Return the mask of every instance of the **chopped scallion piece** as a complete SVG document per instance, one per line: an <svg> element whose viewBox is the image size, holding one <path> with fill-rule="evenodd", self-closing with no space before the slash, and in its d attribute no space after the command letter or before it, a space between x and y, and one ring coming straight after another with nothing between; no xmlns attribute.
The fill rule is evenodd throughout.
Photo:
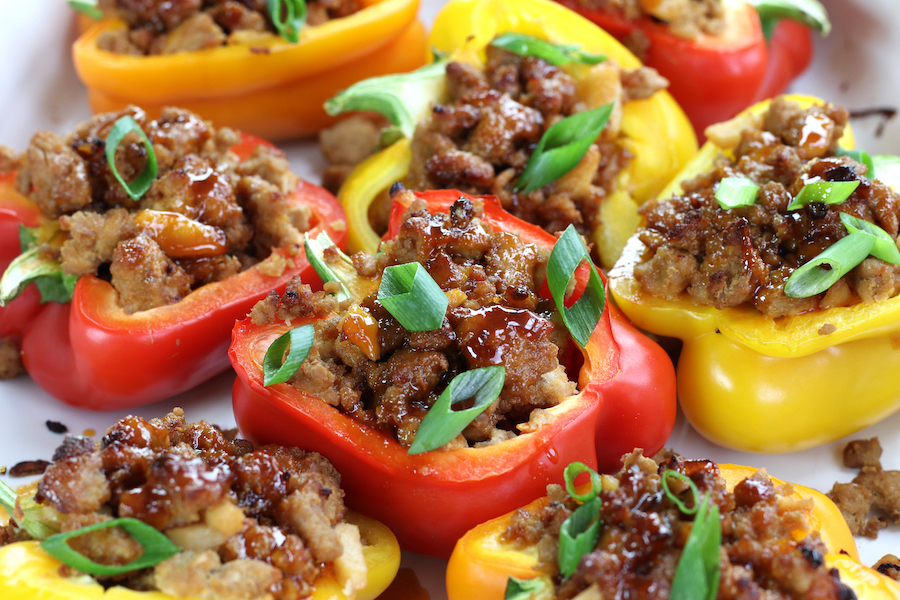
<svg viewBox="0 0 900 600"><path fill-rule="evenodd" d="M838 280L866 258L874 248L876 236L860 231L842 238L827 248L816 257L794 271L785 283L784 291L787 296L797 298L809 297L825 291Z"/></svg>
<svg viewBox="0 0 900 600"><path fill-rule="evenodd" d="M599 474L584 463L575 461L569 464L564 471L564 476L565 486L568 494L578 502L584 503L594 499L599 494L602 489L602 480ZM590 478L591 488L586 494L578 494L575 488L575 479L584 473L589 473Z"/></svg>
<svg viewBox="0 0 900 600"><path fill-rule="evenodd" d="M601 107L572 115L554 124L543 135L516 184L516 191L526 194L538 189L558 179L573 169L581 160L604 128L612 111L613 103Z"/></svg>
<svg viewBox="0 0 900 600"><path fill-rule="evenodd" d="M661 477L661 485L666 495L679 509L682 513L689 514L695 514L698 510L699 491L695 483L687 476L679 472L672 470L665 470ZM693 498L692 507L687 507L675 494L670 491L668 483L668 478L673 478L688 484L690 490Z"/></svg>
<svg viewBox="0 0 900 600"><path fill-rule="evenodd" d="M556 44L527 35L509 32L498 36L491 42L491 46L501 48L518 55L526 57L534 57L539 58L553 65L558 66L573 62L589 65L594 65L606 60L606 56L581 52L578 45L570 45Z"/></svg>
<svg viewBox="0 0 900 600"><path fill-rule="evenodd" d="M152 144L138 123L129 114L119 118L114 124L110 130L106 141L105 154L109 167L115 177L123 187L128 195L135 201L139 200L150 187L157 175L157 159ZM131 132L136 132L142 140L147 152L147 162L143 170L130 184L125 182L115 165L115 154L118 146L126 135Z"/></svg>
<svg viewBox="0 0 900 600"><path fill-rule="evenodd" d="M900 250L898 250L895 240L884 230L871 222L853 216L847 213L841 212L840 219L848 231L852 234L859 232L863 232L871 235L874 239L874 246L870 253L873 256L891 264L900 264Z"/></svg>
<svg viewBox="0 0 900 600"><path fill-rule="evenodd" d="M721 529L718 506L710 503L710 497L707 493L697 509L693 524L675 571L670 592L670 600L714 600L717 595L720 574L719 565L720 559Z"/></svg>
<svg viewBox="0 0 900 600"><path fill-rule="evenodd" d="M23 252L11 262L0 279L0 306L6 306L23 292L27 285L35 283L41 295L41 303L54 302L65 303L71 300L78 276L64 274L60 263L47 256L41 254L39 246L33 234L25 226L20 226L20 238Z"/></svg>
<svg viewBox="0 0 900 600"><path fill-rule="evenodd" d="M757 198L759 187L751 180L745 177L727 177L722 179L719 183L715 193L715 197L720 207L724 209L732 209L737 207L753 205Z"/></svg>
<svg viewBox="0 0 900 600"><path fill-rule="evenodd" d="M282 0L267 0L267 7L269 16L275 28L281 37L292 43L298 43L300 32L307 20L307 6L305 0L284 0L284 10L282 10Z"/></svg>
<svg viewBox="0 0 900 600"><path fill-rule="evenodd" d="M549 600L555 597L553 590L552 583L545 577L537 577L530 579L519 579L510 575L505 592L504 600Z"/></svg>
<svg viewBox="0 0 900 600"><path fill-rule="evenodd" d="M139 520L132 518L118 518L88 526L75 530L50 536L41 543L41 547L50 555L67 565L87 574L103 576L113 576L153 566L176 554L180 549L162 533L153 527ZM77 552L68 545L67 540L73 537L110 527L120 527L142 546L143 552L138 558L125 565L117 566L102 565Z"/></svg>
<svg viewBox="0 0 900 600"><path fill-rule="evenodd" d="M859 185L861 181L827 181L816 179L808 182L801 190L786 209L789 210L796 210L801 208L808 203L817 202L823 202L829 204L839 204L844 202L856 189Z"/></svg>
<svg viewBox="0 0 900 600"><path fill-rule="evenodd" d="M20 497L6 482L0 481L0 505L17 525L26 531L33 539L42 540L57 532L36 518L31 517L32 514L39 514L41 509L34 501L33 496L26 496ZM21 520L16 517L16 506L17 498L22 516Z"/></svg>
<svg viewBox="0 0 900 600"><path fill-rule="evenodd" d="M599 515L601 504L601 499L597 497L592 500L581 505L564 521L560 528L559 537L558 562L560 572L566 577L572 576L584 555L594 550L600 532L601 522Z"/></svg>
<svg viewBox="0 0 900 600"><path fill-rule="evenodd" d="M778 21L782 18L788 18L799 22L818 32L823 35L827 35L831 29L831 24L824 6L817 0L748 0L751 5L755 7L759 14L764 34L767 40L771 38Z"/></svg>
<svg viewBox="0 0 900 600"><path fill-rule="evenodd" d="M878 174L877 179L890 187L895 191L900 190L900 156L888 155L877 155L870 158ZM873 175L868 177L872 179Z"/></svg>
<svg viewBox="0 0 900 600"><path fill-rule="evenodd" d="M586 345L605 308L605 292L603 284L595 267L591 262L589 253L580 236L571 224L557 240L547 263L547 281L550 292L566 326L573 338L582 348ZM589 268L589 281L581 297L570 307L565 306L565 295L569 282L582 261L587 261Z"/></svg>
<svg viewBox="0 0 900 600"><path fill-rule="evenodd" d="M307 259L323 283L336 282L342 287L334 296L340 301L350 299L351 295L348 286L341 278L338 273L329 266L325 260L324 253L328 248L333 248L340 258L350 264L350 258L337 247L327 233L323 231L315 238L311 238L306 234L304 244Z"/></svg>
<svg viewBox="0 0 900 600"><path fill-rule="evenodd" d="M849 150L839 147L836 152L836 156L847 156L851 158L855 161L866 166L867 167L866 176L868 179L873 180L876 178L874 164L872 158L867 152L857 149Z"/></svg>
<svg viewBox="0 0 900 600"><path fill-rule="evenodd" d="M97 0L68 0L69 5L75 10L84 14L93 19L102 19L104 15L102 11L99 9Z"/></svg>
<svg viewBox="0 0 900 600"><path fill-rule="evenodd" d="M406 263L385 268L377 296L378 300L403 327L409 331L430 331L441 328L449 301L446 295L420 263Z"/></svg>
<svg viewBox="0 0 900 600"><path fill-rule="evenodd" d="M437 449L454 439L460 433L498 397L503 388L505 380L505 366L488 366L464 372L454 377L435 403L428 411L420 424L407 454L413 455ZM454 411L453 406L474 397L473 407Z"/></svg>
<svg viewBox="0 0 900 600"><path fill-rule="evenodd" d="M308 355L314 341L315 333L313 324L307 324L290 330L275 340L266 351L263 363L264 385L267 386L288 381L298 369ZM287 349L287 357L284 356Z"/></svg>

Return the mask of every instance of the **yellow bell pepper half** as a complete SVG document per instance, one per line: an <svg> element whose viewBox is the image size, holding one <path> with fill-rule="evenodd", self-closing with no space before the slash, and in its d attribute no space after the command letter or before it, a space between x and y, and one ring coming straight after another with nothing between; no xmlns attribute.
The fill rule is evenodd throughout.
<svg viewBox="0 0 900 600"><path fill-rule="evenodd" d="M157 591L140 592L117 586L106 589L88 575L68 578L59 576L61 563L41 549L38 542L18 542L0 548L0 599L13 600L173 600L173 596ZM356 594L356 600L374 600L389 586L398 571L400 559L400 550L396 539L389 529L378 521L352 512L347 514L346 521L358 525L364 545L363 549L368 569L368 586ZM317 581L315 591L309 600L347 600L331 567L325 569ZM183 600L200 600L198 597Z"/></svg>
<svg viewBox="0 0 900 600"><path fill-rule="evenodd" d="M678 393L682 410L690 422L703 436L720 445L746 451L772 453L797 451L832 441L878 421L900 408L896 379L887 375L900 370L900 296L878 303L841 307L776 319L769 318L752 307L720 309L695 304L688 299L668 300L645 294L633 276L634 266L641 260L644 244L634 235L609 277L610 289L618 305L637 326L652 333L681 339L684 343L677 370ZM660 197L681 193L678 183L711 168L713 160L722 150L709 141ZM853 148L853 137L848 128L840 144L845 148ZM806 107L819 100L795 95L791 98ZM766 109L766 101L748 110L759 112Z"/></svg>
<svg viewBox="0 0 900 600"><path fill-rule="evenodd" d="M502 600L509 576L519 579L531 579L542 575L538 570L538 550L533 546L518 548L501 537L508 527L513 513L509 513L471 529L457 544L448 564L447 575L448 600ZM850 531L839 510L826 496L810 488L793 485L796 496L813 499L813 508L809 518L812 525L819 533L828 551L825 560L827 566L839 569L841 581L853 589L858 598L869 600L900 600L900 584L859 563L859 554ZM740 481L752 475L756 470L748 467L724 464L718 466L730 490ZM526 509L536 509L548 501L545 496L529 504ZM780 480L773 478L775 484L783 484Z"/></svg>
<svg viewBox="0 0 900 600"><path fill-rule="evenodd" d="M351 15L302 29L300 43L292 44L274 34L253 41L193 52L148 56L129 56L98 50L97 40L104 32L127 26L121 20L105 19L93 25L73 45L73 54L76 70L88 89L88 98L94 113L120 110L130 104L139 105L154 118L163 106L177 106L189 109L216 123L273 140L313 134L334 122L322 109L323 101L356 81L379 75L413 70L427 62L426 32L416 17L419 0L363 0L363 9Z"/></svg>
<svg viewBox="0 0 900 600"><path fill-rule="evenodd" d="M600 210L603 223L594 233L594 241L604 262L611 266L625 242L637 225L637 206L656 195L671 178L696 153L697 143L693 130L682 111L667 92L662 91L645 100L632 101L624 105L622 131L618 143L634 157L619 175L617 188L603 200ZM585 19L556 3L545 0L450 0L437 17L428 45L441 53L450 53L454 59L472 64L484 64L486 46L499 34L507 32L521 33L556 43L576 44L585 52L602 54L628 70L640 67L640 62L613 38ZM349 218L349 248L354 251L363 250L376 251L380 237L368 222L368 210L377 196L406 175L411 157L407 141L402 140L357 166L338 193Z"/></svg>

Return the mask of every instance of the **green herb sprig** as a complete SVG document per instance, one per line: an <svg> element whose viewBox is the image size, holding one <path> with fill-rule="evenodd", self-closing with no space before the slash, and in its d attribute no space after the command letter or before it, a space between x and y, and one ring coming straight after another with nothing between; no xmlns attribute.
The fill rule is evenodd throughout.
<svg viewBox="0 0 900 600"><path fill-rule="evenodd" d="M110 169L117 180L125 190L129 197L136 201L140 199L148 190L157 176L158 167L157 160L152 144L138 123L129 114L119 118L113 125L107 137L105 149L105 156ZM130 184L126 182L115 165L115 154L118 146L126 135L131 132L138 133L147 151L147 162L143 170Z"/></svg>
<svg viewBox="0 0 900 600"><path fill-rule="evenodd" d="M299 368L310 352L315 338L315 328L311 323L292 329L279 337L270 345L265 354L263 363L264 387L288 381Z"/></svg>
<svg viewBox="0 0 900 600"><path fill-rule="evenodd" d="M573 338L581 347L585 347L605 308L605 289L598 273L591 261L589 252L573 225L569 225L556 242L547 263L547 280L549 289L563 321ZM569 282L580 265L585 260L590 270L588 283L581 297L570 307L566 307L565 295Z"/></svg>
<svg viewBox="0 0 900 600"><path fill-rule="evenodd" d="M417 262L388 267L384 269L377 296L378 300L403 327L409 331L431 331L441 327L449 301L446 295L426 270Z"/></svg>
<svg viewBox="0 0 900 600"><path fill-rule="evenodd" d="M534 57L542 59L555 66L559 66L570 63L576 63L588 65L598 64L606 60L606 56L579 51L580 46L574 45L557 44L523 34L509 32L499 35L489 45L500 48L524 57Z"/></svg>
<svg viewBox="0 0 900 600"><path fill-rule="evenodd" d="M716 188L715 197L720 207L724 209L731 209L743 206L749 206L754 204L758 196L759 188L753 181L745 177L726 177L721 180Z"/></svg>
<svg viewBox="0 0 900 600"><path fill-rule="evenodd" d="M305 0L267 0L267 8L269 16L275 28L281 37L292 43L298 43L301 30L307 21L308 12ZM284 10L282 7L282 1L284 4Z"/></svg>

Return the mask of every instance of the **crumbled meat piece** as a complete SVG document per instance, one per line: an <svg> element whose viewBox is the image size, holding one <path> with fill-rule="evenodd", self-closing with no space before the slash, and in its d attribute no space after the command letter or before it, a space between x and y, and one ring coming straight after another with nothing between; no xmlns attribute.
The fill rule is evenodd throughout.
<svg viewBox="0 0 900 600"><path fill-rule="evenodd" d="M656 22L663 22L674 35L688 39L695 39L704 34L714 36L724 33L726 25L725 3L721 0L665 0L661 1L635 0L571 0L575 5L591 10L597 10L622 16L626 19L649 18Z"/></svg>
<svg viewBox="0 0 900 600"><path fill-rule="evenodd" d="M882 574L896 581L900 581L900 558L891 554L887 554L880 559L872 568Z"/></svg>
<svg viewBox="0 0 900 600"><path fill-rule="evenodd" d="M12 477L23 477L36 475L44 473L50 464L49 462L41 459L38 460L24 461L17 463L8 470L7 474Z"/></svg>
<svg viewBox="0 0 900 600"><path fill-rule="evenodd" d="M68 432L66 425L58 421L51 420L47 420L45 424L50 431L54 433L60 434L64 434Z"/></svg>
<svg viewBox="0 0 900 600"><path fill-rule="evenodd" d="M848 442L843 451L843 463L846 468L864 469L869 468L876 470L881 470L880 458L882 453L882 448L877 437L864 440L855 440Z"/></svg>
<svg viewBox="0 0 900 600"><path fill-rule="evenodd" d="M20 341L16 338L12 336L0 338L0 380L6 380L11 379L25 372L21 357Z"/></svg>
<svg viewBox="0 0 900 600"><path fill-rule="evenodd" d="M853 534L876 539L878 532L889 524L900 524L900 471L892 470L883 470L880 461L882 450L878 437L865 440L855 440L848 443L843 450L844 465L849 468L856 468L862 471L849 483L835 483L828 495L840 509Z"/></svg>

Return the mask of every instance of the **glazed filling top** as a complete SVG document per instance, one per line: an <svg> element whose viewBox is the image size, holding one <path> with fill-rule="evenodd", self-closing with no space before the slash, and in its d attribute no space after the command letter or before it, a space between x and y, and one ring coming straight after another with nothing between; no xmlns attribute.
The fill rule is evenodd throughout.
<svg viewBox="0 0 900 600"><path fill-rule="evenodd" d="M114 15L124 20L129 28L104 32L97 40L100 49L119 54L140 55L156 55L195 51L238 43L245 44L277 32L267 8L267 0L175 0L163 2L148 2L144 0L100 0L98 6L107 15ZM307 0L307 25L317 25L352 14L363 8L359 0Z"/></svg>
<svg viewBox="0 0 900 600"><path fill-rule="evenodd" d="M628 19L647 17L665 24L674 35L689 39L695 39L703 35L716 36L725 30L725 10L723 0L574 0L574 4L589 9L612 13Z"/></svg>
<svg viewBox="0 0 900 600"><path fill-rule="evenodd" d="M303 233L315 225L311 209L290 200L298 182L281 150L261 145L243 162L231 149L242 140L239 132L226 128L217 129L186 109L164 108L159 118L151 121L139 108L131 107L123 112L96 115L64 137L48 132L38 132L23 155L0 147L0 172L18 171L17 189L35 201L58 235L39 234L41 257L60 263L64 274L74 276L94 274L111 281L127 314L177 302L198 287L230 277L270 256L272 249L301 244ZM132 116L152 145L159 171L146 192L135 201L114 175L105 155L107 135L122 115ZM114 152L117 171L128 183L136 179L148 165L148 150L136 131L128 132ZM280 275L287 263L274 258L259 267Z"/></svg>
<svg viewBox="0 0 900 600"><path fill-rule="evenodd" d="M578 506L561 485L548 485L549 504L539 510L517 510L503 538L517 547L536 546L539 554L539 570L554 581L558 600L571 599L590 589L582 598L662 600L670 597L673 578L687 541L697 523L696 515L688 514L671 499L675 497L689 510L700 497L708 496L709 506L718 506L721 541L718 552L719 582L716 598L720 600L741 598L794 599L806 598L843 599L856 597L839 579L836 571L824 566L825 545L811 525L812 500L793 497L791 485L776 485L762 469L728 491L717 464L706 460L686 460L674 454L657 462L636 452L625 457L623 469L616 476L603 476L599 513L600 528L594 548L582 556L571 577L560 576L558 560L560 528ZM667 471L675 471L686 479L666 475L670 496L662 488L662 478ZM692 481L700 494L693 496L685 479Z"/></svg>
<svg viewBox="0 0 900 600"><path fill-rule="evenodd" d="M357 526L342 522L345 510L339 475L325 457L280 445L255 448L250 442L236 438L203 421L187 424L180 408L165 417L148 421L129 415L112 426L98 444L83 436L67 436L40 481L34 499L41 509L28 511L54 532L68 532L120 517L136 518L160 531L178 546L178 553L154 566L115 576L97 576L104 584L125 586L137 590L158 590L175 597L250 600L263 597L290 600L308 597L325 566L339 563L353 571L354 558L363 554ZM79 553L102 565L126 565L142 554L142 545L118 527L109 527L71 537L67 542ZM0 545L28 539L25 530L8 525L0 530ZM71 567L63 566L65 576L79 574ZM366 582L364 561L361 582Z"/></svg>
<svg viewBox="0 0 900 600"><path fill-rule="evenodd" d="M315 344L289 383L363 422L387 432L407 447L412 443L422 419L454 377L465 371L493 365L505 365L505 382L498 398L444 448L448 449L500 442L540 426L542 409L552 407L577 391L559 358L572 348L568 332L556 315L553 301L540 297L550 250L527 244L511 233L493 231L479 218L481 207L462 197L453 206L449 214L429 214L422 200L412 200L396 240L382 244L379 254L358 253L352 256L353 298L339 302L328 290L315 293L294 281L280 299L276 293L257 304L250 318L258 324L315 316ZM429 331L407 332L376 298L385 267L418 262L450 300L440 327ZM334 254L325 260L339 261ZM413 195L405 190L396 193Z"/></svg>
<svg viewBox="0 0 900 600"><path fill-rule="evenodd" d="M828 104L806 108L779 97L763 115L736 119L708 131L720 147L733 148L729 156L720 157L712 170L681 184L685 194L645 205L640 209L646 224L637 232L646 249L633 274L645 293L668 299L686 297L696 303L722 309L748 305L773 318L820 309L886 300L900 293L900 266L870 255L823 292L804 297L786 295L785 284L794 272L851 233L840 216L844 213L878 226L896 243L900 221L900 197L882 182L867 177L867 166L842 153L838 145L848 117L845 109ZM811 201L797 208L788 208L806 186L823 182L859 182L844 202ZM759 188L754 204L724 209L715 198L724 177L748 179Z"/></svg>
<svg viewBox="0 0 900 600"><path fill-rule="evenodd" d="M504 208L519 218L538 225L550 232L562 231L571 223L583 234L590 234L598 225L598 208L600 200L615 189L617 178L631 156L616 141L621 132L622 104L631 100L646 98L669 84L655 70L644 67L634 70L624 70L608 60L588 68L576 79L564 70L536 57L526 57L489 45L487 49L487 62L484 71L465 63L451 62L446 67L449 95L448 102L434 107L432 113L418 125L412 141L412 160L405 184L411 189L457 189L472 194L489 194L498 196ZM548 128L568 116L609 104L614 106L608 123L579 164L561 178L529 193L516 190L516 185L538 143Z"/></svg>

